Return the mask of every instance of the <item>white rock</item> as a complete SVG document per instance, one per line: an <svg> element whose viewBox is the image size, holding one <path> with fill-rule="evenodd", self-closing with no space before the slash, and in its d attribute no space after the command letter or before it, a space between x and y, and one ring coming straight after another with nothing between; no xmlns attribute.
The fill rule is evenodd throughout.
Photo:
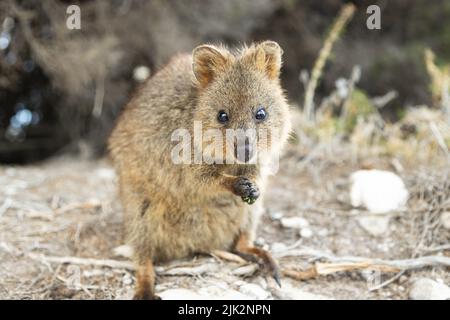
<svg viewBox="0 0 450 320"><path fill-rule="evenodd" d="M309 224L307 220L301 217L287 217L281 219L281 225L286 228L300 229L305 227L309 226Z"/></svg>
<svg viewBox="0 0 450 320"><path fill-rule="evenodd" d="M164 300L199 300L204 299L201 295L191 290L179 288L177 289L169 289L159 293L156 293Z"/></svg>
<svg viewBox="0 0 450 320"><path fill-rule="evenodd" d="M259 246L262 246L266 244L266 242L264 238L260 237L259 237L255 240L255 244Z"/></svg>
<svg viewBox="0 0 450 320"><path fill-rule="evenodd" d="M136 67L133 71L133 77L135 81L142 82L146 80L150 75L150 69L146 66L141 66L143 65Z"/></svg>
<svg viewBox="0 0 450 320"><path fill-rule="evenodd" d="M122 245L113 249L113 252L115 256L119 256L127 258L131 258L133 255L133 249L131 246L127 245Z"/></svg>
<svg viewBox="0 0 450 320"><path fill-rule="evenodd" d="M449 211L442 213L441 218L441 222L444 228L446 229L450 229L450 211Z"/></svg>
<svg viewBox="0 0 450 320"><path fill-rule="evenodd" d="M353 173L350 178L351 182L350 195L352 206L356 207L363 206L372 213L384 213L399 209L405 205L408 199L409 194L401 178L394 173L388 171L376 170L360 170Z"/></svg>
<svg viewBox="0 0 450 320"><path fill-rule="evenodd" d="M446 300L450 299L450 288L446 285L427 278L420 278L413 282L412 286L409 293L409 297L414 300Z"/></svg>
<svg viewBox="0 0 450 320"><path fill-rule="evenodd" d="M311 229L306 227L300 230L300 233L299 233L302 238L311 238L313 235L313 233Z"/></svg>
<svg viewBox="0 0 450 320"><path fill-rule="evenodd" d="M321 237L327 237L329 232L328 233L328 229L324 228L323 228L319 230L317 234Z"/></svg>
<svg viewBox="0 0 450 320"><path fill-rule="evenodd" d="M262 300L268 298L270 294L260 286L255 284L249 283L248 283L241 286L240 285L239 291L244 294L250 296L251 296L259 300Z"/></svg>
<svg viewBox="0 0 450 320"><path fill-rule="evenodd" d="M270 214L270 218L273 220L279 220L283 217L283 213L278 211L274 212L271 212Z"/></svg>
<svg viewBox="0 0 450 320"><path fill-rule="evenodd" d="M365 216L361 217L357 217L359 218L357 220L361 227L365 230L370 234L374 236L380 236L384 234L387 230L389 226L389 217L381 216Z"/></svg>

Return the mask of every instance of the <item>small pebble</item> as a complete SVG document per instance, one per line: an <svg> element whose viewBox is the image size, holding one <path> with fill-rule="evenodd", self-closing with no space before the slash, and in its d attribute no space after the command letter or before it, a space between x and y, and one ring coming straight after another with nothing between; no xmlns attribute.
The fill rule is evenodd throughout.
<svg viewBox="0 0 450 320"><path fill-rule="evenodd" d="M266 243L264 238L260 237L259 237L255 240L255 244L258 246L264 246Z"/></svg>
<svg viewBox="0 0 450 320"><path fill-rule="evenodd" d="M311 238L313 235L313 233L311 229L306 227L300 230L300 236L303 238Z"/></svg>
<svg viewBox="0 0 450 320"><path fill-rule="evenodd" d="M274 212L271 212L270 214L270 218L273 220L279 220L283 217L283 213L278 211Z"/></svg>
<svg viewBox="0 0 450 320"><path fill-rule="evenodd" d="M282 252L286 250L287 248L287 246L283 243L276 242L271 245L271 251L275 253Z"/></svg>
<svg viewBox="0 0 450 320"><path fill-rule="evenodd" d="M449 211L442 213L441 218L441 222L443 226L445 229L450 230L450 211Z"/></svg>
<svg viewBox="0 0 450 320"><path fill-rule="evenodd" d="M438 282L431 279L425 278L421 278L414 281L412 285L409 293L409 297L414 300L446 300L450 299L450 289L447 285Z"/></svg>
<svg viewBox="0 0 450 320"><path fill-rule="evenodd" d="M142 82L146 80L150 75L150 69L146 66L141 66L143 65L136 67L133 71L133 76L134 80L138 82Z"/></svg>
<svg viewBox="0 0 450 320"><path fill-rule="evenodd" d="M133 249L131 246L127 245L122 245L113 249L113 252L115 256L118 256L126 258L131 258L133 255Z"/></svg>
<svg viewBox="0 0 450 320"><path fill-rule="evenodd" d="M309 222L305 219L301 217L289 217L285 218L282 218L281 221L281 225L286 228L299 229L309 226Z"/></svg>
<svg viewBox="0 0 450 320"><path fill-rule="evenodd" d="M99 178L110 180L115 178L116 176L114 170L109 168L100 168L96 170L96 173Z"/></svg>
<svg viewBox="0 0 450 320"><path fill-rule="evenodd" d="M361 216L363 217L358 217L357 221L358 221L359 225L366 231L373 236L380 236L384 234L388 229L389 225L389 217L387 216Z"/></svg>

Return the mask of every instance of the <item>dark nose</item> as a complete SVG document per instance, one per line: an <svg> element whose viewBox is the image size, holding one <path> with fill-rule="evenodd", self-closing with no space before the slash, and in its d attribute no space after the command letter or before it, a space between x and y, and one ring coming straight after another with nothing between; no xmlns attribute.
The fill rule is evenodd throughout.
<svg viewBox="0 0 450 320"><path fill-rule="evenodd" d="M253 143L249 138L245 138L245 141L239 141L239 139L236 141L234 150L236 159L240 162L245 162L245 163L252 159L254 155L254 148Z"/></svg>

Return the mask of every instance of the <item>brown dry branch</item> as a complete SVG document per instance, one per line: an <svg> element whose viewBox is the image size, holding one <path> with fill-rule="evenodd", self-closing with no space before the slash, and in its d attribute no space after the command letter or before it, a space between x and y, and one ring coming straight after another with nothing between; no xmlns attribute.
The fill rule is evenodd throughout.
<svg viewBox="0 0 450 320"><path fill-rule="evenodd" d="M39 254L33 253L29 253L28 255L31 259L36 260L40 262L47 263L68 264L88 266L106 267L116 269L124 269L133 271L135 268L133 263L128 261L123 261L108 259L101 259L87 258L73 257L69 256L65 257L47 256Z"/></svg>
<svg viewBox="0 0 450 320"><path fill-rule="evenodd" d="M232 272L233 275L245 277L248 276L250 276L256 273L258 269L258 266L255 264L247 264L249 265L242 266L235 269Z"/></svg>
<svg viewBox="0 0 450 320"><path fill-rule="evenodd" d="M64 257L46 256L41 254L29 253L28 256L32 259L44 263L71 264L71 265L90 266L103 267L115 269L123 269L131 271L135 271L135 264L129 261L122 261L110 259L103 259L85 258L68 256ZM160 275L169 276L190 276L199 275L216 272L218 271L219 265L211 263L195 264L184 264L180 265L173 265L166 267L159 266L155 268L157 273Z"/></svg>
<svg viewBox="0 0 450 320"><path fill-rule="evenodd" d="M417 258L398 260L393 260L373 259L362 257L337 257L320 251L308 249L300 249L285 252L278 254L278 257L297 256L306 256L318 259L328 260L328 262L317 262L311 267L303 271L288 269L283 270L283 274L297 280L305 280L315 278L320 275L325 275L339 272L361 270L369 269L387 273L419 269L427 267L450 267L450 257L440 256L436 255L432 256L426 256Z"/></svg>
<svg viewBox="0 0 450 320"><path fill-rule="evenodd" d="M214 257L220 260L225 260L230 262L234 262L240 264L245 264L246 262L244 259L239 256L229 252L221 250L215 250L210 254Z"/></svg>
<svg viewBox="0 0 450 320"><path fill-rule="evenodd" d="M102 206L102 202L97 199L91 199L84 202L78 202L65 205L60 207L53 210L45 211L41 211L29 208L25 214L27 218L41 219L48 220L53 220L55 217L55 215L63 214L64 213L79 209L84 210L94 209L98 208ZM0 212L1 214L1 207Z"/></svg>
<svg viewBox="0 0 450 320"><path fill-rule="evenodd" d="M91 199L87 201L80 203L74 203L63 206L54 210L54 214L59 214L63 213L77 209L92 209L100 207L103 204L97 199Z"/></svg>
<svg viewBox="0 0 450 320"><path fill-rule="evenodd" d="M156 271L159 275L170 276L192 276L205 274L217 272L220 266L214 263L204 263L199 265L187 266L179 266L181 267L175 266L170 268L162 267L155 267Z"/></svg>
<svg viewBox="0 0 450 320"><path fill-rule="evenodd" d="M334 44L338 38L342 30L350 19L351 19L356 9L356 7L352 4L346 4L342 9L327 37L312 70L311 74L311 78L309 79L305 95L304 106L304 115L307 120L311 120L313 116L314 102L314 96L316 88L326 62L331 52L332 48Z"/></svg>

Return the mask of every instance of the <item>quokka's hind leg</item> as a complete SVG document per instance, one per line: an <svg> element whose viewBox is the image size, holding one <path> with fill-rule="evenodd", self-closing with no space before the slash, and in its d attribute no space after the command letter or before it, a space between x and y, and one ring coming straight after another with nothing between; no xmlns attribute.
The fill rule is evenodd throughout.
<svg viewBox="0 0 450 320"><path fill-rule="evenodd" d="M135 291L134 300L157 300L161 299L155 294L155 273L153 265L151 259L146 259L144 262L138 265L136 276L137 280Z"/></svg>
<svg viewBox="0 0 450 320"><path fill-rule="evenodd" d="M255 247L249 239L249 237L247 233L244 232L239 235L234 248L234 252L243 258L249 261L256 262L262 261L263 270L267 272L272 276L279 286L281 286L280 278L281 273L278 264L268 251L261 248Z"/></svg>

